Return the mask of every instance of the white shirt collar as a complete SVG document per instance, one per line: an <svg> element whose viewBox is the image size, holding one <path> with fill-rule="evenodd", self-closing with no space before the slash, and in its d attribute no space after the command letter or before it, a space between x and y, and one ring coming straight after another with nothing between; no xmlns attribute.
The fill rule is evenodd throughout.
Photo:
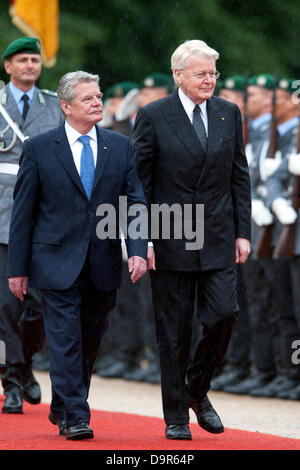
<svg viewBox="0 0 300 470"><path fill-rule="evenodd" d="M76 130L66 121L65 122L65 128L67 136L70 146L72 146L78 139L82 134L81 134ZM84 135L87 135L92 139L97 142L97 135L95 126L93 126L91 130L86 134Z"/></svg>
<svg viewBox="0 0 300 470"><path fill-rule="evenodd" d="M195 107L195 103L187 96L185 95L183 91L179 87L178 92L179 98L191 122L193 122L193 111ZM204 102L199 105L199 106L201 110L202 116L206 130L207 130L207 104L206 99Z"/></svg>

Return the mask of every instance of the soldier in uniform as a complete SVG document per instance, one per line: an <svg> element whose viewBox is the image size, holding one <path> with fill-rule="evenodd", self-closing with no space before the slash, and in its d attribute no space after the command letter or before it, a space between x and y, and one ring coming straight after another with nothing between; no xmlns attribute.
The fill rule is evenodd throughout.
<svg viewBox="0 0 300 470"><path fill-rule="evenodd" d="M295 385L297 381L297 372L290 359L290 347L298 332L294 311L289 268L287 261L260 257L251 260L249 277L252 281L248 286L250 315L253 343L253 367L254 376L236 386L227 387L226 391L237 393L248 393L253 396L275 397L284 390ZM272 225L272 250L276 245L283 222L288 223L290 215L288 205L280 204L279 208L275 206L270 207L268 191L268 182L272 175L291 150L295 142L295 128L297 124L297 109L292 100L291 91L287 85L290 81L284 79L275 84L271 76L262 75L254 78L255 82L262 84L264 80L269 89L276 87L275 117L277 124L277 150L274 158L268 158L269 147L270 143L268 137L264 140L260 139L256 148L250 168L252 168L252 217L256 225L254 245L257 239L259 227ZM286 88L282 89L285 84Z"/></svg>
<svg viewBox="0 0 300 470"><path fill-rule="evenodd" d="M0 227L0 339L5 341L8 367L7 373L2 378L2 384L6 398L2 409L2 413L22 413L22 398L33 404L39 403L41 398L40 387L32 373L32 356L43 346L44 336L40 296L37 291L29 289L23 304L9 291L7 277L8 238L11 213L13 202L13 194L18 168L18 164L22 149L22 141L17 137L0 113L0 189ZM5 72L10 76L10 82L1 90L0 101L3 108L25 137L38 134L58 126L62 119L61 111L55 94L45 90L39 90L35 85L41 73L41 65L40 44L37 38L24 37L16 40L9 44L3 54Z"/></svg>
<svg viewBox="0 0 300 470"><path fill-rule="evenodd" d="M124 277L115 309L106 335L103 342L99 359L95 367L95 372L101 376L107 378L121 377L126 380L141 381L152 383L160 383L159 363L155 336L154 315L150 293L151 291L148 273L140 280L139 284L133 285L130 281L130 277L124 265ZM104 96L104 118L101 125L131 136L135 116L138 108L152 101L168 95L173 90L173 80L169 75L161 73L154 73L149 75L138 85L133 82L119 82L108 89ZM126 264L126 252L123 248L123 259Z"/></svg>
<svg viewBox="0 0 300 470"><path fill-rule="evenodd" d="M248 310L249 330L249 336L251 337L250 352L251 369L250 376L237 383L226 384L222 390L230 393L245 394L249 393L253 388L269 383L275 375L274 366L272 340L268 324L265 318L264 311L268 306L269 281L265 276L264 270L261 266L260 260L254 259L251 253L244 267L246 282L246 290ZM252 250L256 243L260 228L264 224L272 223L273 218L271 213L264 203L263 195L266 190L260 176L259 156L264 142L268 146L270 130L272 103L273 76L266 74L260 74L249 78L247 89L247 114L250 119L249 132L249 141L246 146L246 153L248 161L250 176L252 204Z"/></svg>
<svg viewBox="0 0 300 470"><path fill-rule="evenodd" d="M297 138L299 127L298 109L299 105L294 96L293 79L285 78L279 80L276 92L276 115L278 122L279 147L282 161L279 166L275 164L275 169L266 180L269 205L277 221L280 233L284 225L297 224L294 251L294 257L289 259L276 259L277 270L281 273L276 287L282 291L285 284L281 280L287 278L290 284L285 292L285 305L289 308L283 308L273 320L278 324L280 343L281 348L279 350L281 354L279 366L276 377L265 389L255 389L253 395L259 396L300 399L300 376L299 365L292 362L292 344L300 338L299 297L299 267L300 241L299 220L297 221L297 213L291 205L293 175L297 176L298 155L295 155ZM275 241L278 241L278 233L275 233ZM270 162L266 161L267 173Z"/></svg>
<svg viewBox="0 0 300 470"><path fill-rule="evenodd" d="M246 297L245 276L247 272L246 267L247 263L240 265L236 265L237 279L237 291L239 307L240 309L238 322L233 332L229 346L224 361L225 364L220 374L212 380L211 387L214 390L223 390L225 386L237 384L243 380L248 376L250 361L250 340L248 314L248 307ZM247 82L245 76L235 75L225 79L219 87L218 92L218 96L237 105L239 108L244 119L246 111L245 106L246 102L245 98ZM247 142L244 142L246 147Z"/></svg>
<svg viewBox="0 0 300 470"><path fill-rule="evenodd" d="M100 125L103 127L111 129L115 131L131 137L133 131L133 127L131 119L131 113L135 113L137 109L137 96L139 93L139 86L137 83L129 81L124 81L111 86L105 93L104 98L103 120ZM120 108L124 100L127 96L131 97L131 103L126 102L126 109L120 116Z"/></svg>

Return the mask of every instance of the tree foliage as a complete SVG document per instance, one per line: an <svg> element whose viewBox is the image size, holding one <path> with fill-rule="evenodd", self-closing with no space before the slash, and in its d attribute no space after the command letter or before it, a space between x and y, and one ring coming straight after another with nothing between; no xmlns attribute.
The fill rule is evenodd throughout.
<svg viewBox="0 0 300 470"><path fill-rule="evenodd" d="M221 53L217 66L223 77L234 74L249 72L253 74L266 72L296 78L300 75L300 56L298 51L300 12L298 0L251 0L247 2L243 0L187 0L183 1L169 0L90 0L85 2L77 0L60 0L60 46L56 65L50 69L44 69L41 81L44 88L56 89L59 77L67 71L83 69L100 75L103 90L117 81L129 80L140 81L148 74L154 72L170 72L170 57L174 49L184 40L197 38L202 39ZM8 14L8 0L0 5L0 49L4 50L8 42L22 35L12 24ZM0 78L4 79L3 71Z"/></svg>

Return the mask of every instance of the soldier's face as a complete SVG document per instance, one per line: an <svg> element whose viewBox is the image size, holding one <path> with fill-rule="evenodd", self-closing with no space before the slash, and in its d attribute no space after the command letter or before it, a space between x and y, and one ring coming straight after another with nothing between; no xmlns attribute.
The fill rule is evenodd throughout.
<svg viewBox="0 0 300 470"><path fill-rule="evenodd" d="M76 93L75 97L71 103L64 101L61 102L62 109L66 116L68 121L75 129L79 127L88 127L92 128L94 124L102 120L103 114L102 94L96 82L92 81L93 82L87 82L81 83L76 86Z"/></svg>
<svg viewBox="0 0 300 470"><path fill-rule="evenodd" d="M251 85L247 89L248 94L247 107L247 111L249 115L253 120L260 116L271 111L272 99L272 91L263 88L258 86Z"/></svg>
<svg viewBox="0 0 300 470"><path fill-rule="evenodd" d="M142 107L152 102L164 97L168 95L168 92L166 87L145 87L140 90L140 92L138 96L138 103L139 107Z"/></svg>
<svg viewBox="0 0 300 470"><path fill-rule="evenodd" d="M32 54L20 53L12 56L10 60L4 62L5 71L10 77L12 83L17 87L21 89L26 89L33 86L39 77L41 72L41 58L39 54Z"/></svg>
<svg viewBox="0 0 300 470"><path fill-rule="evenodd" d="M215 60L213 59L191 55L184 70L176 69L174 71L177 82L180 87L185 94L187 96L196 104L200 104L211 97L213 95L216 84L216 78L209 75L216 72ZM205 75L203 79L203 74Z"/></svg>
<svg viewBox="0 0 300 470"><path fill-rule="evenodd" d="M220 89L219 95L220 97L237 105L239 108L242 115L244 112L244 101L243 92L241 91L230 90L226 89L222 89L221 91Z"/></svg>
<svg viewBox="0 0 300 470"><path fill-rule="evenodd" d="M298 105L293 99L292 95L286 91L281 89L276 89L276 96L275 115L278 121L278 123L282 123L291 118L297 116L298 112Z"/></svg>

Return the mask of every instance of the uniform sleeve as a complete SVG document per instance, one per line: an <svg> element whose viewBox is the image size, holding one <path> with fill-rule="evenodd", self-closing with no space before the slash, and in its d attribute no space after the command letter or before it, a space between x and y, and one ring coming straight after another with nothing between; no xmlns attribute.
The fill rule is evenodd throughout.
<svg viewBox="0 0 300 470"><path fill-rule="evenodd" d="M20 159L20 167L14 192L14 202L11 219L10 227L8 251L8 277L13 276L23 276L28 275L31 256L31 235L36 213L38 193L39 193L39 181L37 164L32 146L29 139L23 143L25 144Z"/></svg>

